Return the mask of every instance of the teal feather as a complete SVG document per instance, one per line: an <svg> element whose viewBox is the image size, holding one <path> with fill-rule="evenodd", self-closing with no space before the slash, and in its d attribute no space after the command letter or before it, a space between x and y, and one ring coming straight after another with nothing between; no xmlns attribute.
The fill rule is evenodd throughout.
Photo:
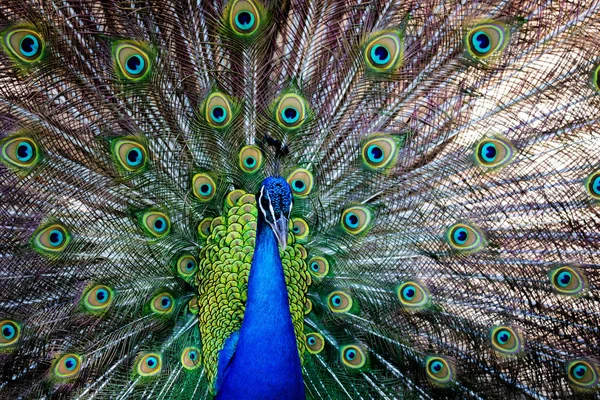
<svg viewBox="0 0 600 400"><path fill-rule="evenodd" d="M600 120L600 1L549 1L323 1L221 0L209 3L184 0L143 1L5 0L0 7L0 398L180 399L237 396L252 398L565 398L598 398L600 366L600 212ZM290 192L293 205L275 190L261 206L261 189L275 176ZM261 315L272 290L276 293L281 313ZM275 378L253 386L247 374Z"/></svg>

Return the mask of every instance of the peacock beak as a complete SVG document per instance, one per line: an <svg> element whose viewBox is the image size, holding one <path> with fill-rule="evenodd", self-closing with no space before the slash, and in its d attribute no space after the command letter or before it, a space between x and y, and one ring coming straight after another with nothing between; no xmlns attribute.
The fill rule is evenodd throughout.
<svg viewBox="0 0 600 400"><path fill-rule="evenodd" d="M287 245L288 229L289 229L288 224L288 219L283 215L281 215L280 218L275 221L275 225L273 229L278 242L281 249L285 249Z"/></svg>

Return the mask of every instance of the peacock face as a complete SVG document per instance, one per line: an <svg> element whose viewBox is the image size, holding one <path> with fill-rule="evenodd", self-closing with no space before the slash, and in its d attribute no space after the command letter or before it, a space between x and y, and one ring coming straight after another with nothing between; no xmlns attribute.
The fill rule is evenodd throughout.
<svg viewBox="0 0 600 400"><path fill-rule="evenodd" d="M259 211L264 219L272 229L281 247L285 248L287 244L288 222L293 205L291 189L289 185L285 179L281 177L268 177L263 182L257 196L257 202Z"/></svg>

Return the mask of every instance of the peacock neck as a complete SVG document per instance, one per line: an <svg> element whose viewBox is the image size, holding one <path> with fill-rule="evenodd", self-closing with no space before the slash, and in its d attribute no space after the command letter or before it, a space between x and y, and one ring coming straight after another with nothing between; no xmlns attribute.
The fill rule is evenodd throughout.
<svg viewBox="0 0 600 400"><path fill-rule="evenodd" d="M247 302L243 321L234 355L226 369L224 379L217 397L221 399L259 399L305 399L304 387L295 334L290 312L287 288L283 268L276 238L272 229L264 220L259 212L255 248L249 277Z"/></svg>

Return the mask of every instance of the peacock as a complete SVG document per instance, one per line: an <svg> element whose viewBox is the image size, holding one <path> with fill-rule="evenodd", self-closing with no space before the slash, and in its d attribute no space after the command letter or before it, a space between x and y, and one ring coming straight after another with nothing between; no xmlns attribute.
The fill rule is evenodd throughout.
<svg viewBox="0 0 600 400"><path fill-rule="evenodd" d="M1 0L0 11L0 399L524 399L600 398L600 2L596 0L212 0Z"/></svg>

